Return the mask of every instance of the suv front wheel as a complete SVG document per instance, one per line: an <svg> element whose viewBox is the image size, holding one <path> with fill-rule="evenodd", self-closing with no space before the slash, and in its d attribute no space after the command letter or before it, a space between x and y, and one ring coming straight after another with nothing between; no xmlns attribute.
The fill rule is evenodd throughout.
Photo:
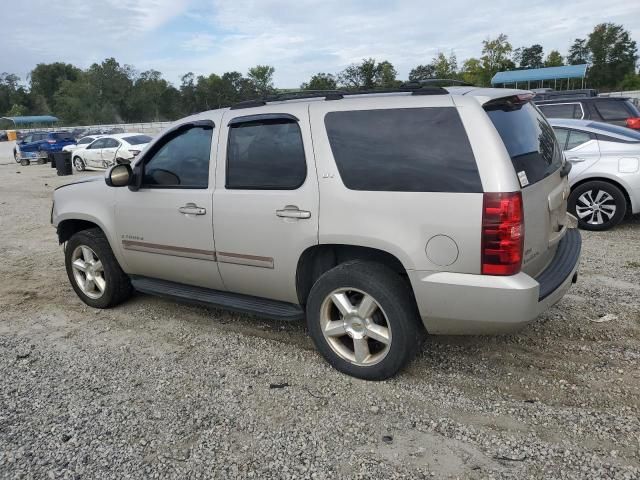
<svg viewBox="0 0 640 480"><path fill-rule="evenodd" d="M307 322L309 331L316 347L328 362L336 369L349 375L368 380L383 380L394 375L414 357L420 346L424 331L420 322L414 299L408 286L399 275L384 265L362 261L350 261L336 267L321 276L311 290L307 304Z"/></svg>
<svg viewBox="0 0 640 480"><path fill-rule="evenodd" d="M117 305L131 296L132 288L129 278L122 270L117 261L103 232L97 228L77 232L68 241L65 250L65 260L68 277L74 290L84 303L95 308L107 308Z"/></svg>

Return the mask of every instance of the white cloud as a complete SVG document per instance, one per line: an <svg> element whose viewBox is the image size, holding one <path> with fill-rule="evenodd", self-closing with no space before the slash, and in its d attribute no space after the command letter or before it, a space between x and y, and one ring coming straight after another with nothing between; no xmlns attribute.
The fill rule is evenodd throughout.
<svg viewBox="0 0 640 480"><path fill-rule="evenodd" d="M189 70L197 74L220 73L233 70L244 72L257 63L274 65L276 84L282 87L296 86L318 72L336 73L350 63L369 57L390 60L404 79L413 66L428 62L439 52L455 52L460 63L466 58L480 55L482 40L505 32L514 47L541 43L547 52L555 48L564 54L575 38L587 36L595 24L608 21L622 24L640 44L640 2L625 0L610 0L604 9L601 0L584 0L579 3L544 0L479 2L471 0L451 0L447 2L427 2L419 0L67 0L51 8L49 0L26 0L12 4L10 17L3 26L3 48L0 52L0 69L25 75L37 62L64 61L84 66L112 55L122 63L131 63L140 70L154 68L164 72L168 79L176 81Z"/></svg>

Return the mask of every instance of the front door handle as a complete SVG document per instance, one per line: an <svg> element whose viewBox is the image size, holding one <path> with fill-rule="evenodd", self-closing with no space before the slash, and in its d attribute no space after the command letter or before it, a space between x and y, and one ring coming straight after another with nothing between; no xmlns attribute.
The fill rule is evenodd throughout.
<svg viewBox="0 0 640 480"><path fill-rule="evenodd" d="M585 161L585 159L580 157L569 157L568 160L572 163L580 163Z"/></svg>
<svg viewBox="0 0 640 480"><path fill-rule="evenodd" d="M187 215L205 215L206 213L206 209L202 207L198 207L195 203L188 203L182 207L178 209L180 213Z"/></svg>
<svg viewBox="0 0 640 480"><path fill-rule="evenodd" d="M276 214L278 217L285 218L303 219L307 219L311 217L311 212L304 210L300 210L297 206L287 205L284 209L276 210Z"/></svg>

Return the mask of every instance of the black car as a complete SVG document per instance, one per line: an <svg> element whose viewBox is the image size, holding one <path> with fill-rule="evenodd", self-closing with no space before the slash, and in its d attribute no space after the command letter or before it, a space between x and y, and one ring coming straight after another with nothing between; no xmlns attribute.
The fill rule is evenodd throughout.
<svg viewBox="0 0 640 480"><path fill-rule="evenodd" d="M540 99L534 98L534 102L547 118L561 118L590 120L612 124L640 130L640 110L627 98L619 97L566 96L544 97Z"/></svg>

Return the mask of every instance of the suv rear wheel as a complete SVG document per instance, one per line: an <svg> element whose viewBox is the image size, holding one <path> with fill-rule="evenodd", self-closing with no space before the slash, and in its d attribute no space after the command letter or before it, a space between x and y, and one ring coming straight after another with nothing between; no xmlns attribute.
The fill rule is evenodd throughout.
<svg viewBox="0 0 640 480"><path fill-rule="evenodd" d="M602 181L589 181L579 186L572 191L568 201L568 210L578 218L578 226L583 229L599 231L606 230L615 226L624 218L626 211L626 199L622 191L617 187L610 183Z"/></svg>
<svg viewBox="0 0 640 480"><path fill-rule="evenodd" d="M332 366L343 373L367 380L382 380L392 376L414 357L420 346L423 333L414 299L409 288L397 274L386 266L372 262L352 261L340 265L322 275L311 289L307 304L307 322L309 331L316 347Z"/></svg>
<svg viewBox="0 0 640 480"><path fill-rule="evenodd" d="M66 246L65 253L65 259L67 274L73 288L82 301L93 308L107 308L117 305L130 297L132 290L129 278L122 270L117 261L103 232L97 228L77 232L71 237Z"/></svg>

